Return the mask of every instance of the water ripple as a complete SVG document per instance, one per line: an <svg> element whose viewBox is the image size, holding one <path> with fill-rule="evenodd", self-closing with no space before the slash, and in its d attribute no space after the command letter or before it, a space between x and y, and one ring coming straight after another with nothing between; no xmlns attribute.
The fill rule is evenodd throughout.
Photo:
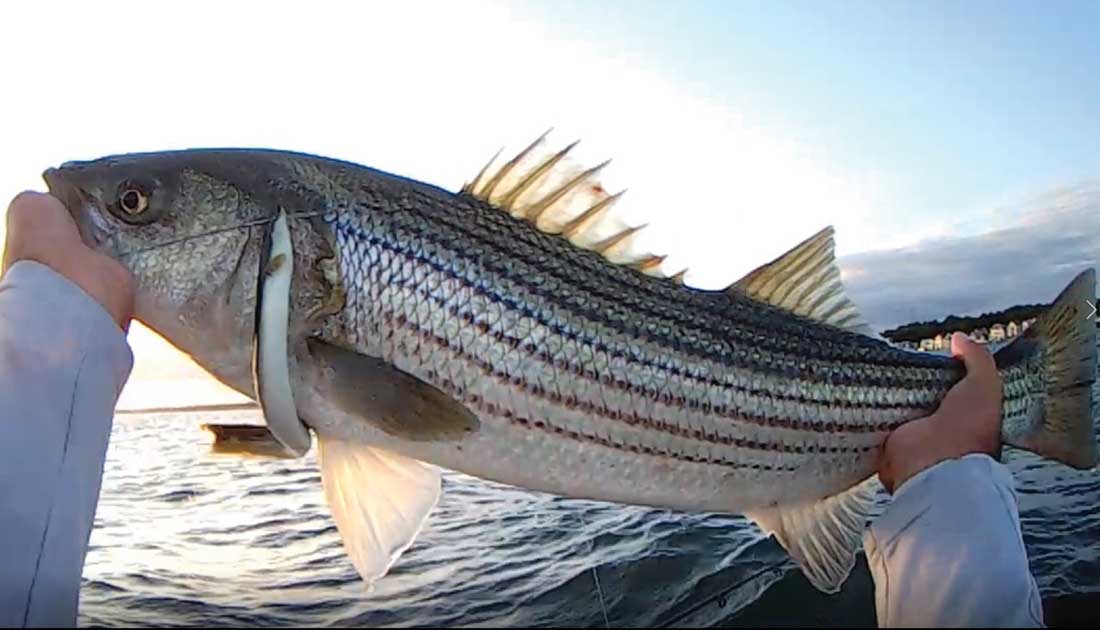
<svg viewBox="0 0 1100 630"><path fill-rule="evenodd" d="M668 623L724 589L786 557L776 545L740 516L691 514L560 498L481 481L458 474L445 474L443 497L421 535L384 580L367 590L351 565L325 503L314 455L299 461L240 459L208 454L209 439L198 427L203 422L257 422L252 413L131 416L117 418L108 455L100 506L87 558L79 624L83 625L240 626L602 626L605 609L612 626L650 626ZM1035 575L1045 597L1100 591L1100 475L1056 466L1025 453L1009 452L1007 459L1017 478L1025 540ZM799 575L777 570L756 576L716 605L701 608L678 623L691 625L734 624L733 615L768 601L769 588L792 581L801 604L819 597ZM818 617L798 618L798 607L787 601L765 604L792 623L819 625ZM852 580L845 590L865 607L874 605L867 581Z"/></svg>

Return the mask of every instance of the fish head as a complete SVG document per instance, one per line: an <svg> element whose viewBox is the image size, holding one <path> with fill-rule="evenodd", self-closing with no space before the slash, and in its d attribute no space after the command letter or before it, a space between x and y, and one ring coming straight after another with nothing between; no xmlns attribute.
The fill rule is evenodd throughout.
<svg viewBox="0 0 1100 630"><path fill-rule="evenodd" d="M225 383L251 396L251 351L258 280L267 231L281 207L300 202L295 193L267 183L276 162L257 153L239 150L194 150L122 155L65 164L42 173L51 194L61 200L73 215L85 243L120 262L132 273L136 285L135 316Z"/></svg>

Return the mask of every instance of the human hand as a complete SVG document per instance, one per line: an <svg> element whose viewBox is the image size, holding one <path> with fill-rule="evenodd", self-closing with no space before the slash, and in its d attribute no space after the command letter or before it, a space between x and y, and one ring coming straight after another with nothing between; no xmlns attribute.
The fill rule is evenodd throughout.
<svg viewBox="0 0 1100 630"><path fill-rule="evenodd" d="M1003 391L1001 378L991 354L988 350L960 332L952 335L952 355L962 359L967 371L966 376L950 390L936 411L929 416L908 423L899 427L888 436L883 448L879 469L879 479L892 494L914 475L940 462L973 453L985 453L999 459L1001 448L1001 418Z"/></svg>
<svg viewBox="0 0 1100 630"><path fill-rule="evenodd" d="M47 266L74 283L102 306L124 331L128 329L134 307L134 283L128 270L118 262L88 247L83 243L74 220L61 202L50 195L32 192L24 192L15 197L9 206L7 214L6 240L2 264L3 274L18 260L32 260Z"/></svg>

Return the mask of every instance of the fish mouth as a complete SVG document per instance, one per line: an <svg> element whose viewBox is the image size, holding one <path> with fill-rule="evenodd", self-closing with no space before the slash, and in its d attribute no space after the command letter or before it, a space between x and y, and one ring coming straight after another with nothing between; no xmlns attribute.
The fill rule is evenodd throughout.
<svg viewBox="0 0 1100 630"><path fill-rule="evenodd" d="M89 246L96 249L101 249L108 236L94 225L94 219L103 209L95 198L69 178L63 169L55 168L48 168L43 172L42 177L47 186L49 194L60 200L69 212L76 224L82 240Z"/></svg>

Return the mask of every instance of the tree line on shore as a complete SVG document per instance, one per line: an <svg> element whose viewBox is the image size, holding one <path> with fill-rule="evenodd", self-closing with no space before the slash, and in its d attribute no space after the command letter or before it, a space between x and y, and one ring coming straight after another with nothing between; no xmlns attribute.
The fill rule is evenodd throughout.
<svg viewBox="0 0 1100 630"><path fill-rule="evenodd" d="M916 342L945 333L958 332L969 333L976 329L983 328L987 329L997 323L1006 324L1010 321L1020 322L1037 317L1045 311L1048 305L1038 304L1018 305L1001 311L973 316L961 316L951 315L941 320L937 320L911 323L887 330L882 332L883 337L895 342L905 341Z"/></svg>

